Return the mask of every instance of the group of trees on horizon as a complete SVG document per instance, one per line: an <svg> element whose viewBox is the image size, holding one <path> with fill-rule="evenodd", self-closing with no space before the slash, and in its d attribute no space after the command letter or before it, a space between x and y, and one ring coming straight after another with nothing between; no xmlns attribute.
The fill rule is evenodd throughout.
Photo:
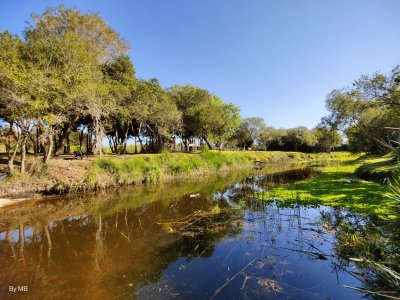
<svg viewBox="0 0 400 300"><path fill-rule="evenodd" d="M239 108L204 89L190 85L162 88L157 79L136 79L134 67L128 55L129 45L115 30L111 28L97 15L63 7L45 9L44 14L32 16L33 24L27 26L21 37L6 31L0 32L0 96L1 140L6 146L9 170L13 171L15 158L18 152L21 157L21 173L25 172L26 153L31 148L35 154L42 153L45 165L52 156L65 152L69 153L71 143L91 154L102 153L102 140L107 137L113 154L126 154L128 140L134 139L135 152L155 153L176 144L177 138L183 150L187 150L196 140L212 149L249 149L315 152L328 151L342 144L342 137L338 130L346 132L351 150L373 152L384 149L397 150L393 142L398 140L399 131L384 128L397 127L400 103L398 92L398 67L388 76L377 74L371 77L365 76L356 81L352 89L335 90L328 96L327 106L331 114L312 130L302 126L288 129L278 129L266 125L263 119L254 117L242 119Z"/></svg>

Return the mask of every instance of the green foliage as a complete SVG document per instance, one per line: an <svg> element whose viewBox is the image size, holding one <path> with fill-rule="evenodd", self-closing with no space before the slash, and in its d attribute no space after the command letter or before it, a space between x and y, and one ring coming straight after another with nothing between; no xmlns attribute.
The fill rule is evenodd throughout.
<svg viewBox="0 0 400 300"><path fill-rule="evenodd" d="M265 124L264 119L255 117L254 117L244 119L243 120L232 137L232 139L237 140L238 146L242 148L251 147L253 143L260 139L262 134L265 130L266 125Z"/></svg>
<svg viewBox="0 0 400 300"><path fill-rule="evenodd" d="M328 126L321 125L316 127L313 132L316 138L317 142L317 149L320 151L331 152L332 149L341 145L342 143L342 138L338 131Z"/></svg>
<svg viewBox="0 0 400 300"><path fill-rule="evenodd" d="M172 174L179 174L188 173L191 169L192 171L193 167L190 163L190 161L177 161L175 162L171 162L173 163L169 164L169 172Z"/></svg>
<svg viewBox="0 0 400 300"><path fill-rule="evenodd" d="M207 164L218 170L219 169L225 164L229 166L232 165L232 161L231 157L227 156L225 156L220 152L210 151L206 151L201 153L201 157L204 159Z"/></svg>
<svg viewBox="0 0 400 300"><path fill-rule="evenodd" d="M385 75L376 73L371 76L363 76L358 80L353 83L353 87L341 90L333 90L328 96L326 101L327 109L332 113L322 121L334 128L339 128L345 131L349 141L350 149L355 152L365 151L371 153L378 153L389 150L399 156L396 143L400 138L400 131L392 129L397 128L400 121L399 106L400 101L399 84L399 66L392 70L391 74Z"/></svg>
<svg viewBox="0 0 400 300"><path fill-rule="evenodd" d="M172 155L168 150L164 149L161 152L161 156L160 156L163 163L167 163L171 161L172 157Z"/></svg>
<svg viewBox="0 0 400 300"><path fill-rule="evenodd" d="M181 131L182 138L188 139L198 137L205 140L211 150L212 146L210 140L214 140L215 144L221 145L228 138L233 135L241 120L239 112L239 108L235 105L230 103L225 103L217 96L212 94L206 90L189 85L185 86L181 86L175 85L169 89L174 100L178 108L182 113L182 121L183 125Z"/></svg>
<svg viewBox="0 0 400 300"><path fill-rule="evenodd" d="M290 144L292 148L293 146L294 151L298 151L300 147L304 146L311 147L315 146L316 142L316 138L306 127L302 126L299 127L294 128L287 130L286 136L284 137L285 141L286 144Z"/></svg>

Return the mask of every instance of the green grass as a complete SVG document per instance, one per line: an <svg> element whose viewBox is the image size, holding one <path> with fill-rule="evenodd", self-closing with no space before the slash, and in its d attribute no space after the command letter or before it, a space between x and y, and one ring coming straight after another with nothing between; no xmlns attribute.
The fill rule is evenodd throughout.
<svg viewBox="0 0 400 300"><path fill-rule="evenodd" d="M347 155L339 152L331 155L327 154L307 154L295 152L276 152L254 151L204 151L198 154L188 153L170 153L166 150L159 154L147 154L116 156L106 156L101 159L95 160L87 172L85 176L86 183L92 188L99 188L118 185L128 185L138 183L159 181L162 179L179 176L198 175L202 175L217 172L227 171L233 169L246 168L254 166L254 160L262 160L269 163L292 162L318 161L323 160L340 160Z"/></svg>
<svg viewBox="0 0 400 300"><path fill-rule="evenodd" d="M392 219L397 217L393 209L397 202L383 195L387 190L387 186L372 182L355 178L355 170L359 167L361 162L354 156L348 155L346 160L344 156L340 163L328 166L323 168L321 173L310 179L281 186L268 191L264 191L257 194L257 199L268 201L274 200L283 205L294 203L317 205L325 205L335 207L343 207L353 211L359 212L372 217L377 217L381 219Z"/></svg>
<svg viewBox="0 0 400 300"><path fill-rule="evenodd" d="M382 181L386 178L391 177L395 170L398 162L392 153L390 153L383 155L375 155L367 156L360 158L360 165L356 171L357 176L366 180Z"/></svg>

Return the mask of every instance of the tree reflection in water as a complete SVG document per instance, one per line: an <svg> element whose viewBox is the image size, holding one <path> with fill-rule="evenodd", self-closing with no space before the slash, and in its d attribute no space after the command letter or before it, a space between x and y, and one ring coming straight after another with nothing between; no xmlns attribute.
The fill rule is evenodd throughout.
<svg viewBox="0 0 400 300"><path fill-rule="evenodd" d="M361 228L367 229L369 221L340 210L322 207L314 208L298 206L284 207L268 201L256 201L253 196L256 191L268 189L283 183L307 178L314 175L317 170L308 168L288 171L258 170L251 174L236 174L201 182L176 183L110 192L40 201L3 209L1 213L0 238L0 299L9 298L8 285L29 285L29 293L14 296L26 299L56 299L67 295L72 298L96 299L165 298L274 298L319 299L323 297L361 298L362 294L343 288L343 284L360 287L372 287L369 283L351 274L354 263L346 259L351 253L346 247L346 233L349 237L353 228L357 237ZM345 230L344 220L351 220ZM358 243L358 238L352 238L353 243Z"/></svg>

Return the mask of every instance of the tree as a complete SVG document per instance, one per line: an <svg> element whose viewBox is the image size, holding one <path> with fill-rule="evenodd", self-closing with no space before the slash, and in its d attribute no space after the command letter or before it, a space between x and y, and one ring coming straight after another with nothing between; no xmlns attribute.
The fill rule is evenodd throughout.
<svg viewBox="0 0 400 300"><path fill-rule="evenodd" d="M126 150L126 144L129 137L129 132L132 127L132 105L135 105L132 101L135 88L135 73L134 68L128 56L122 56L113 63L103 66L103 73L105 77L105 85L107 83L110 96L116 101L110 102L116 105L112 109L108 118L107 131L106 133L109 139L112 152L118 154L123 154Z"/></svg>
<svg viewBox="0 0 400 300"><path fill-rule="evenodd" d="M213 134L215 138L219 141L220 148L222 148L224 143L228 142L229 140L234 134L237 128L238 128L242 121L240 114L240 108L235 105L231 103L222 103L221 114L222 118L222 122L220 127L214 129Z"/></svg>
<svg viewBox="0 0 400 300"><path fill-rule="evenodd" d="M101 134L102 130L101 120L103 116L104 102L110 100L110 92L106 88L111 86L103 82L102 69L124 56L129 48L125 41L97 15L89 13L81 13L75 9L69 9L61 6L57 8L49 8L41 15L33 15L34 24L28 27L25 32L26 43L31 46L34 60L42 71L50 78L57 81L57 86L52 92L51 114L59 117L60 123L49 129L59 134L56 152L61 150L68 135L79 118L89 115L95 129L96 135ZM100 149L102 140L98 136L97 141Z"/></svg>
<svg viewBox="0 0 400 300"><path fill-rule="evenodd" d="M157 79L151 79L149 80L139 80L135 91L133 95L132 110L131 110L133 121L133 132L138 138L142 148L146 152L149 150L153 152L158 152L163 148L164 142L171 139L173 134L179 131L181 124L181 114L178 110L174 101L173 101L170 93L161 87ZM150 150L144 147L141 137L143 135L150 137Z"/></svg>
<svg viewBox="0 0 400 300"><path fill-rule="evenodd" d="M10 172L14 171L13 161L19 146L21 157L21 173L25 173L26 148L32 128L37 124L37 116L43 109L42 101L43 91L43 87L40 83L43 79L43 74L37 70L33 64L27 59L28 53L26 45L19 37L11 35L9 32L0 32L0 112L1 118L9 124L8 131L9 139L13 139L16 141L14 150L8 152L9 156L8 164ZM9 146L13 145L10 141Z"/></svg>
<svg viewBox="0 0 400 300"><path fill-rule="evenodd" d="M228 139L234 132L238 126L240 121L239 108L233 104L229 103L225 103L217 96L212 94L206 90L189 85L181 86L176 85L169 89L169 90L178 108L182 113L182 121L183 125L181 134L187 149L187 140L195 138L199 138L205 141L209 148L212 149L215 143L222 144L222 141ZM215 140L213 144L212 140Z"/></svg>
<svg viewBox="0 0 400 300"><path fill-rule="evenodd" d="M334 147L340 146L342 143L342 138L338 131L322 124L318 125L313 131L314 134L317 140L316 148L317 150L326 152L330 153Z"/></svg>
<svg viewBox="0 0 400 300"><path fill-rule="evenodd" d="M298 126L300 127L292 128L287 130L287 134L285 137L285 142L287 145L291 145L291 149L295 151L299 151L300 147L305 147L309 148L315 146L316 142L316 138L311 131L309 131L306 127L302 126Z"/></svg>
<svg viewBox="0 0 400 300"><path fill-rule="evenodd" d="M245 118L237 129L235 134L231 137L238 142L238 145L244 149L250 146L255 142L260 139L262 133L266 126L263 118L255 117L251 117L249 118Z"/></svg>
<svg viewBox="0 0 400 300"><path fill-rule="evenodd" d="M386 127L398 127L400 114L399 107L400 109L398 74L398 67L396 67L390 75L386 76L376 73L371 76L363 76L358 80L353 83L353 89L334 90L327 96L327 109L332 113L323 120L334 128L338 128L354 136L349 138L349 141L354 142L361 141L356 135L361 136L369 141L368 152L375 152L381 149L387 149L399 156L400 154L397 148L398 131L394 131ZM361 148L357 146L352 148Z"/></svg>
<svg viewBox="0 0 400 300"><path fill-rule="evenodd" d="M263 146L264 150L268 150L269 147L273 144L277 145L278 146L282 146L282 140L285 135L285 130L281 129L277 129L273 127L269 126L267 126L262 129L259 139L259 144Z"/></svg>

